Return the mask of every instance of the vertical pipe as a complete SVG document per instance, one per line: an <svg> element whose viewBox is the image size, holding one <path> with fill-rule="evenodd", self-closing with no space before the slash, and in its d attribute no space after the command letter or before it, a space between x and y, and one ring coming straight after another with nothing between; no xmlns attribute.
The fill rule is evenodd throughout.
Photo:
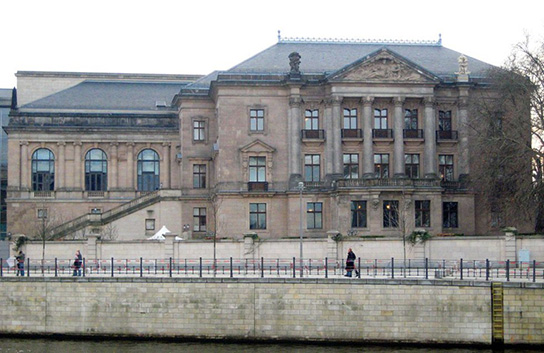
<svg viewBox="0 0 544 353"><path fill-rule="evenodd" d="M460 262L460 279L463 280L463 260L461 257Z"/></svg>

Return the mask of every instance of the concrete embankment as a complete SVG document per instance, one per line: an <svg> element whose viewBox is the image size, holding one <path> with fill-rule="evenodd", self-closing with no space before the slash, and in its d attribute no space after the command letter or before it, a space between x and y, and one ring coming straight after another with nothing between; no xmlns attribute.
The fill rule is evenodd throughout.
<svg viewBox="0 0 544 353"><path fill-rule="evenodd" d="M41 334L137 336L195 338L224 338L248 340L283 340L439 343L466 344L489 344L503 341L507 344L544 344L544 285L540 283L506 283L493 287L490 282L356 279L234 279L106 278L0 278L0 334Z"/></svg>

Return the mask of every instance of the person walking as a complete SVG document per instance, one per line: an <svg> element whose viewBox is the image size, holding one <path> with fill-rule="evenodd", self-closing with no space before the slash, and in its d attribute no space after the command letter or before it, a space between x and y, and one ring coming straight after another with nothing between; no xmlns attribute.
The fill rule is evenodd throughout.
<svg viewBox="0 0 544 353"><path fill-rule="evenodd" d="M346 268L346 273L344 276L348 277L352 277L352 273L354 269L355 271L355 262L356 256L354 252L349 247L347 256L345 270Z"/></svg>
<svg viewBox="0 0 544 353"><path fill-rule="evenodd" d="M24 271L25 261L25 254L20 250L16 257L17 267L17 274L15 275L19 276L19 275L24 277L25 273Z"/></svg>
<svg viewBox="0 0 544 353"><path fill-rule="evenodd" d="M75 254L73 276L81 276L82 257L80 250L77 250Z"/></svg>

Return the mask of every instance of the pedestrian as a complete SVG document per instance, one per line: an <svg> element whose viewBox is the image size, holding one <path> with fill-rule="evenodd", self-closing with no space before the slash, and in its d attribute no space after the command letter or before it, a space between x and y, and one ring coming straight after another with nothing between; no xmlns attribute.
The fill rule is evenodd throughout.
<svg viewBox="0 0 544 353"><path fill-rule="evenodd" d="M20 250L16 257L17 265L17 274L15 275L19 276L19 275L24 277L25 273L24 271L25 255L22 251L23 250Z"/></svg>
<svg viewBox="0 0 544 353"><path fill-rule="evenodd" d="M346 273L344 276L348 277L352 277L352 273L355 269L356 276L359 276L359 273L355 268L355 264L356 256L354 252L349 247L346 262Z"/></svg>
<svg viewBox="0 0 544 353"><path fill-rule="evenodd" d="M81 276L82 257L80 250L77 250L75 254L74 263L73 277L74 276Z"/></svg>

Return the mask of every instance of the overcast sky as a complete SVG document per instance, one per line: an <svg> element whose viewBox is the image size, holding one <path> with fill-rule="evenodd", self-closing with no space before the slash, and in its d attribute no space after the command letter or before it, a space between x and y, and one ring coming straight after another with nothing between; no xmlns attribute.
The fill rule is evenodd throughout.
<svg viewBox="0 0 544 353"><path fill-rule="evenodd" d="M120 0L70 1L58 0L4 0L0 5L1 54L0 59L0 88L10 88L16 85L15 71L61 71L96 72L195 74L207 74L215 70L225 70L276 43L278 29L284 37L426 40L437 40L442 33L443 46L495 65L503 64L514 44L523 40L526 32L539 41L544 37L544 0L491 1L485 0L458 1L422 0L342 1L300 0L250 1L232 0L228 1Z"/></svg>

